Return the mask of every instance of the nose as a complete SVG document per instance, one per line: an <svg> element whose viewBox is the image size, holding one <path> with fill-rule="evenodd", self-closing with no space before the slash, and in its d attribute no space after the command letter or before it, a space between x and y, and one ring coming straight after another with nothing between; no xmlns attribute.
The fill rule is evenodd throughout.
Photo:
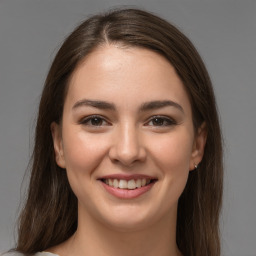
<svg viewBox="0 0 256 256"><path fill-rule="evenodd" d="M112 161L117 163L117 162L125 166L131 166L136 162L141 162L145 161L146 157L146 151L139 133L135 126L131 125L127 125L118 128L113 136L113 143L109 151L109 156Z"/></svg>

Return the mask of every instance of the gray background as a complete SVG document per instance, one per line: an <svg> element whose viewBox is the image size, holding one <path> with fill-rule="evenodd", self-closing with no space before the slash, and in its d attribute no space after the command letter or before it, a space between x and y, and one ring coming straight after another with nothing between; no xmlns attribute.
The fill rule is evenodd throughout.
<svg viewBox="0 0 256 256"><path fill-rule="evenodd" d="M92 1L88 0L0 0L0 251L8 249L14 245L14 229L20 198L22 198L24 189L21 190L21 184L31 151L33 139L33 128L40 94L48 68L62 40L79 22L90 14L107 9L114 6L126 5L140 7L156 13L177 25L195 44L202 56L211 75L216 93L225 141L225 189L223 215L221 221L223 244L223 255L230 256L256 256L256 169L256 138L255 134L256 116L256 87L255 83L256 63L256 2L252 0L230 1L139 0L135 1L107 0L103 1L97 0ZM23 187L27 186L24 180Z"/></svg>

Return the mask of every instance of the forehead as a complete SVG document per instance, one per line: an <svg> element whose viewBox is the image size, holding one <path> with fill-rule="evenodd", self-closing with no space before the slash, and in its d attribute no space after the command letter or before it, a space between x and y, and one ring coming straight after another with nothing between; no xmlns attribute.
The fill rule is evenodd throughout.
<svg viewBox="0 0 256 256"><path fill-rule="evenodd" d="M105 100L122 104L140 103L141 101L145 101L166 99L178 101L186 107L190 107L188 96L180 79L172 65L162 56L157 53L146 49L133 47L129 48L124 48L117 45L106 45L108 46L99 47L82 61L73 73L71 78L67 95L67 101L72 102L80 100L83 98L91 98L99 100Z"/></svg>

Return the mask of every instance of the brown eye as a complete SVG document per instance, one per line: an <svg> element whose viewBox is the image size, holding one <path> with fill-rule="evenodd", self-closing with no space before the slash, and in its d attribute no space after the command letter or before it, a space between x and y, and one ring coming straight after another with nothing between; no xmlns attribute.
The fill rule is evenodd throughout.
<svg viewBox="0 0 256 256"><path fill-rule="evenodd" d="M151 118L147 124L147 125L151 126L162 127L174 125L177 123L174 120L168 117L165 117L157 116L152 118Z"/></svg>
<svg viewBox="0 0 256 256"><path fill-rule="evenodd" d="M156 126L160 126L164 125L165 121L163 118L156 118L152 120L152 124Z"/></svg>
<svg viewBox="0 0 256 256"><path fill-rule="evenodd" d="M108 125L108 124L102 117L98 116L92 116L88 117L80 121L81 124L89 126L101 126Z"/></svg>
<svg viewBox="0 0 256 256"><path fill-rule="evenodd" d="M103 121L103 119L102 118L94 117L93 119L92 117L90 121L91 125L95 126L99 126L102 125Z"/></svg>

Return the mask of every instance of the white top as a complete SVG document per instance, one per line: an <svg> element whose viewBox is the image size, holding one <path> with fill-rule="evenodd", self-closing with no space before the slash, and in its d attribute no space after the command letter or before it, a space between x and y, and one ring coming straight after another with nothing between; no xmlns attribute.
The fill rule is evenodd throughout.
<svg viewBox="0 0 256 256"><path fill-rule="evenodd" d="M48 252L39 252L34 255L35 256L59 256L59 255Z"/></svg>
<svg viewBox="0 0 256 256"><path fill-rule="evenodd" d="M35 256L59 256L59 255L48 252L39 252L35 254L33 255ZM10 252L8 253L0 254L0 256L23 256L23 254L18 252Z"/></svg>

